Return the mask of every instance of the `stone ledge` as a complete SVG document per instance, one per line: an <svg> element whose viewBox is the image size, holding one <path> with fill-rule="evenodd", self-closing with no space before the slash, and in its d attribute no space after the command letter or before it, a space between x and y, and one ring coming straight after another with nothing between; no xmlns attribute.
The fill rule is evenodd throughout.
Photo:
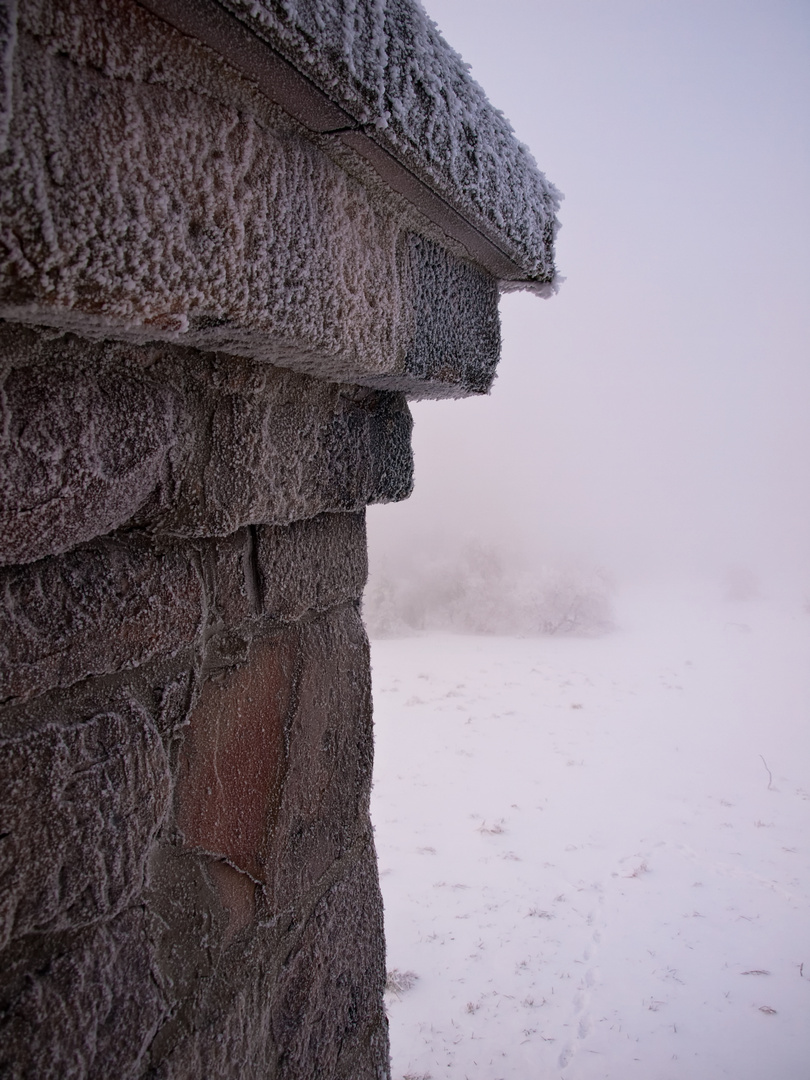
<svg viewBox="0 0 810 1080"><path fill-rule="evenodd" d="M51 5L22 0L14 59L14 103L7 150L0 158L0 319L73 331L89 338L168 342L257 359L333 381L400 390L414 397L459 397L488 390L499 351L496 280L489 273L420 236L366 187L204 46L177 32L134 2L103 5L104 34L98 33L99 5L91 0L69 0ZM426 319L443 328L439 359L425 367L426 345L421 329ZM453 306L464 298L463 317Z"/></svg>
<svg viewBox="0 0 810 1080"><path fill-rule="evenodd" d="M405 499L412 487L411 417L401 394L325 382L251 361L166 346L138 346L109 343L90 344L70 334L60 337L0 323L0 354L6 358L3 411L7 436L0 453L0 565L32 562L125 526L165 537L228 536L247 524L285 524L324 513L358 511L369 503Z"/></svg>
<svg viewBox="0 0 810 1080"><path fill-rule="evenodd" d="M468 249L469 255L496 276L542 291L554 282L553 246L560 195L537 167L527 149L517 141L506 119L492 107L459 56L446 43L419 4L404 0L396 5L298 2L294 7L252 0L143 0L149 8L191 36L203 41L313 132L334 133L369 161L387 182Z"/></svg>

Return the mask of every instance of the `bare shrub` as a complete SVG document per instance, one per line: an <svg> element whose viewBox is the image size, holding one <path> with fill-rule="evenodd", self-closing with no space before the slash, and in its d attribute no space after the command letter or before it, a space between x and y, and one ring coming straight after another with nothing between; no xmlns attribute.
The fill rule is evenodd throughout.
<svg viewBox="0 0 810 1080"><path fill-rule="evenodd" d="M471 634L596 636L612 629L611 584L607 573L544 564L494 546L471 541L450 557L432 557L392 567L382 567L372 573L362 602L365 622L372 637L408 636L421 631L446 631Z"/></svg>
<svg viewBox="0 0 810 1080"><path fill-rule="evenodd" d="M401 971L395 968L388 972L387 971L385 988L386 992L391 992L398 996L412 989L418 980L419 976L413 971Z"/></svg>

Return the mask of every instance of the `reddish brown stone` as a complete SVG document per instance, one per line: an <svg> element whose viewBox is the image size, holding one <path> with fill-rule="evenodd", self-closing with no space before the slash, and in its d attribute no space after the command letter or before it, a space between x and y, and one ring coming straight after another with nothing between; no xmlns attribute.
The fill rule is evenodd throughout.
<svg viewBox="0 0 810 1080"><path fill-rule="evenodd" d="M264 886L266 900L274 910L293 906L351 847L366 824L371 775L371 710L367 639L355 605L346 605L322 617L253 646L248 663L219 680L207 683L191 717L189 733L181 755L175 802L177 821L187 845L218 857Z"/></svg>
<svg viewBox="0 0 810 1080"><path fill-rule="evenodd" d="M189 731L181 755L175 798L176 820L187 844L223 859L258 882L264 878L269 832L279 804L285 764L284 727L292 696L298 631L292 630L281 636L255 644L248 664L217 681L208 681L191 716Z"/></svg>

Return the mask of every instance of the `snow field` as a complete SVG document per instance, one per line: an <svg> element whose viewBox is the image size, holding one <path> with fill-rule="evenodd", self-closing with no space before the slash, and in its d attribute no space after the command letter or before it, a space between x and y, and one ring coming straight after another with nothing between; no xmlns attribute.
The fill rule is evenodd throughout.
<svg viewBox="0 0 810 1080"><path fill-rule="evenodd" d="M389 968L395 988L387 995L395 1080L424 1077L481 1080L633 1078L640 1080L802 1080L810 1076L810 951L808 827L810 814L810 618L800 604L727 604L684 590L625 598L616 632L598 639L431 636L372 642L377 750L372 808L385 902Z"/></svg>

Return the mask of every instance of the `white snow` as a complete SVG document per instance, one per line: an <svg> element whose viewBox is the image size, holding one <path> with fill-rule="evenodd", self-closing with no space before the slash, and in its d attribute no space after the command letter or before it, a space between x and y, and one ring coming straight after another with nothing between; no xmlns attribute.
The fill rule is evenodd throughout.
<svg viewBox="0 0 810 1080"><path fill-rule="evenodd" d="M619 630L600 638L504 638L437 635L372 642L377 757L372 809L386 913L389 970L394 972L389 1000L394 1078L621 1080L803 1080L810 1075L810 929L808 916L810 784L810 615L799 598L730 603L696 587L624 596L618 610Z"/></svg>

